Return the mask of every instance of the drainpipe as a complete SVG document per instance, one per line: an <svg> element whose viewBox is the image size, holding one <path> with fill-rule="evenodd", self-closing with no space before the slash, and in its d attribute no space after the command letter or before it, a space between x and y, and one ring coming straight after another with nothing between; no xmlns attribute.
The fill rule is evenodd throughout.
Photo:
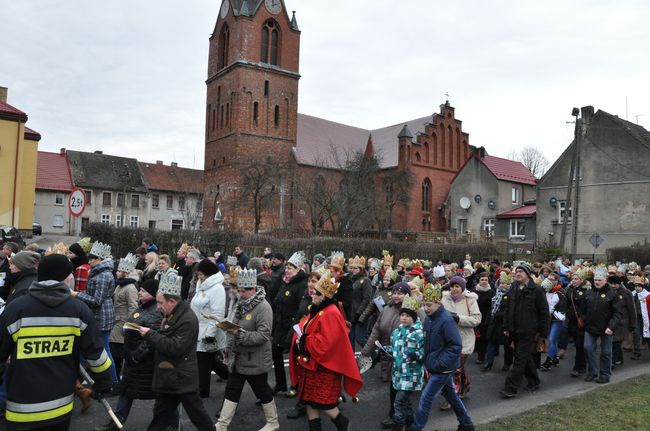
<svg viewBox="0 0 650 431"><path fill-rule="evenodd" d="M20 146L19 148L20 138L20 126L21 122L19 115L17 125L16 148L15 164L14 177L12 209L12 226L16 227L15 220L16 201L18 176L17 174L19 158L19 154ZM19 229L19 227L16 228Z"/></svg>

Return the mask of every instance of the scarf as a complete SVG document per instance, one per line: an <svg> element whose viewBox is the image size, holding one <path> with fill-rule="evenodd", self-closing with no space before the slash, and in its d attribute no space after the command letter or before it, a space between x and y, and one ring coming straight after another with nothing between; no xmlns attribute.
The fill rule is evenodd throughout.
<svg viewBox="0 0 650 431"><path fill-rule="evenodd" d="M458 302L462 300L463 299L465 295L464 294L465 291L463 290L461 293L456 296L450 293L450 296L454 302Z"/></svg>
<svg viewBox="0 0 650 431"><path fill-rule="evenodd" d="M483 287L478 284L475 286L475 290L478 292L487 292L493 289L491 287L489 284L487 286Z"/></svg>
<svg viewBox="0 0 650 431"><path fill-rule="evenodd" d="M118 286L123 286L131 284L137 285L137 281L131 278L125 277L126 278L119 279L115 279L115 285Z"/></svg>
<svg viewBox="0 0 650 431"><path fill-rule="evenodd" d="M494 317L498 310L500 306L502 300L509 290L509 288L504 289L500 287L496 290L495 296L492 298L491 303L491 307L490 314L493 318Z"/></svg>
<svg viewBox="0 0 650 431"><path fill-rule="evenodd" d="M549 293L555 293L561 290L562 288L562 284L558 284L556 285L550 289Z"/></svg>

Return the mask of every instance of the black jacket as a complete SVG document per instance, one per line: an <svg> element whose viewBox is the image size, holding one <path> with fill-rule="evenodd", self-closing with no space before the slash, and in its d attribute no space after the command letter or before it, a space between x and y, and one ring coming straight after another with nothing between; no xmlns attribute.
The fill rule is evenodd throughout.
<svg viewBox="0 0 650 431"><path fill-rule="evenodd" d="M36 269L27 269L15 273L7 274L8 276L6 281L8 285L9 293L6 299L6 303L8 304L19 297L26 295L31 284L37 280L37 273Z"/></svg>
<svg viewBox="0 0 650 431"><path fill-rule="evenodd" d="M511 285L509 293L510 297L505 312L504 329L512 334L526 334L531 335L538 334L545 339L548 334L550 324L549 319L549 311L544 289L529 279L528 284L521 288L516 281Z"/></svg>
<svg viewBox="0 0 650 431"><path fill-rule="evenodd" d="M136 331L126 330L124 333L124 355L125 361L123 369L122 388L122 393L133 399L155 399L155 394L152 389L152 384L154 372L154 352L151 344L147 341ZM159 330L162 318L162 313L157 309L155 299L140 305L131 315L127 321L155 330Z"/></svg>
<svg viewBox="0 0 650 431"><path fill-rule="evenodd" d="M285 273L285 268L284 263L276 267L271 267L270 279L270 283L269 288L267 291L267 299L272 306L274 307L276 297L282 285L283 278Z"/></svg>
<svg viewBox="0 0 650 431"><path fill-rule="evenodd" d="M353 283L352 276L347 272L339 281L339 287L334 297L335 300L342 303L345 314L344 318L348 321L352 321L354 318L354 303Z"/></svg>
<svg viewBox="0 0 650 431"><path fill-rule="evenodd" d="M480 324L478 328L481 333L486 333L490 317L491 301L495 294L495 290L493 288L487 291L473 290L478 296L477 303L482 316Z"/></svg>
<svg viewBox="0 0 650 431"><path fill-rule="evenodd" d="M487 332L487 340L492 343L504 345L510 342L504 335L505 315L506 310L508 307L508 302L511 298L510 293L510 287L507 292L503 296L496 312L493 317L490 315L491 311L491 305L486 314L490 317Z"/></svg>
<svg viewBox="0 0 650 431"><path fill-rule="evenodd" d="M614 290L619 295L621 314L621 318L617 327L612 329L614 332L614 341L624 341L629 333L634 331L636 324L636 316L634 304L635 299L632 293L627 289L622 286Z"/></svg>
<svg viewBox="0 0 650 431"><path fill-rule="evenodd" d="M617 327L622 317L620 308L621 306L621 301L618 294L611 288L608 283L601 289L593 289L587 292L579 310L578 311L581 317L585 322L585 331L597 336L604 335L606 329L608 328L614 331Z"/></svg>
<svg viewBox="0 0 650 431"><path fill-rule="evenodd" d="M188 302L181 300L173 311L170 318L163 320L159 331L149 331L144 339L152 345L155 350L153 388L155 393L176 394L184 394L198 391L198 375L197 371L198 365L196 353L196 341L198 337L198 321Z"/></svg>
<svg viewBox="0 0 650 431"><path fill-rule="evenodd" d="M374 290L369 278L365 276L361 276L357 277L350 277L353 281L352 288L352 306L353 314L347 318L354 323L366 309L373 296Z"/></svg>
<svg viewBox="0 0 650 431"><path fill-rule="evenodd" d="M586 295L590 290L584 281L580 286L576 287L571 284L566 288L567 304L568 328L570 333L583 332L585 328L579 328L577 323L579 315L579 312L585 299Z"/></svg>
<svg viewBox="0 0 650 431"><path fill-rule="evenodd" d="M300 269L297 274L287 283L283 281L280 289L274 301L272 341L275 344L279 344L288 349L289 346L292 327L297 322L296 317L302 297L303 297L307 288L308 275Z"/></svg>

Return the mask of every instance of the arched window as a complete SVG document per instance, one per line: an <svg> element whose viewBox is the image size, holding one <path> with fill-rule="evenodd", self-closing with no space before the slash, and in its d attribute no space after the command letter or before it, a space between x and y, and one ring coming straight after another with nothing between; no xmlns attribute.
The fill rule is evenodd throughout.
<svg viewBox="0 0 650 431"><path fill-rule="evenodd" d="M279 51L279 33L277 24L272 20L268 20L262 28L260 52L260 58L262 63L267 63L273 65L278 65Z"/></svg>
<svg viewBox="0 0 650 431"><path fill-rule="evenodd" d="M419 153L420 152L416 152L415 157L416 155L416 162L421 162L421 157Z"/></svg>
<svg viewBox="0 0 650 431"><path fill-rule="evenodd" d="M424 149L425 153L424 158L426 163L430 162L429 161L429 154L430 150L428 142L425 142L424 145Z"/></svg>
<svg viewBox="0 0 650 431"><path fill-rule="evenodd" d="M254 102L253 105L253 125L256 126L257 126L258 122L258 115L259 107L258 102Z"/></svg>
<svg viewBox="0 0 650 431"><path fill-rule="evenodd" d="M431 181L427 178L426 177L422 184L422 211L430 211L430 205L431 197L430 199L431 191Z"/></svg>
<svg viewBox="0 0 650 431"><path fill-rule="evenodd" d="M433 164L436 165L437 165L438 161L438 145L437 136L434 132L432 135L433 141Z"/></svg>
<svg viewBox="0 0 650 431"><path fill-rule="evenodd" d="M278 105L275 105L274 114L274 125L276 128L279 127L280 121L280 109Z"/></svg>
<svg viewBox="0 0 650 431"><path fill-rule="evenodd" d="M448 137L447 135L449 150L449 155L448 153L449 161L449 167L453 169L453 134L451 126L448 126L447 133Z"/></svg>
<svg viewBox="0 0 650 431"><path fill-rule="evenodd" d="M228 63L229 39L229 29L227 25L224 25L221 31L219 39L218 56L218 69L224 68Z"/></svg>
<svg viewBox="0 0 650 431"><path fill-rule="evenodd" d="M441 124L440 126L441 140L440 138L441 155L442 167L445 167L446 159L445 157L446 153L445 149L446 147L445 134L445 130L444 125Z"/></svg>
<svg viewBox="0 0 650 431"><path fill-rule="evenodd" d="M456 162L456 166L459 170L460 166L461 160L461 146L460 133L459 128L455 128L456 142L456 149L457 153Z"/></svg>

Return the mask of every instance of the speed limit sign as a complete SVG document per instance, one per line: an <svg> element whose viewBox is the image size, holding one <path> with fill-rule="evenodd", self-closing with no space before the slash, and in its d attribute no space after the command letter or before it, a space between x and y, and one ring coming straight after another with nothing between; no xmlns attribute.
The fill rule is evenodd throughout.
<svg viewBox="0 0 650 431"><path fill-rule="evenodd" d="M77 188L72 190L69 199L69 205L68 203L70 213L72 216L77 217L81 215L84 212L86 204L86 195L83 189Z"/></svg>

